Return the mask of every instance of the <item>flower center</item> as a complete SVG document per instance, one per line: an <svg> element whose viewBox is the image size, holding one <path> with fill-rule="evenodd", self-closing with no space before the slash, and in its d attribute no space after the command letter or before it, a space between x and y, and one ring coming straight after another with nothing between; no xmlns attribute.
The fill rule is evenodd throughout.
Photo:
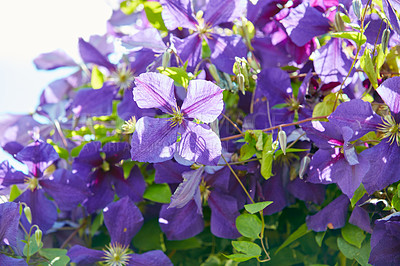
<svg viewBox="0 0 400 266"><path fill-rule="evenodd" d="M196 18L198 22L198 23L196 26L196 30L199 34L202 37L210 39L210 33L212 30L209 24L205 24L203 16L203 12L201 11L200 11L196 14Z"/></svg>
<svg viewBox="0 0 400 266"><path fill-rule="evenodd" d="M199 187L200 189L201 198L203 203L207 201L209 196L211 192L209 189L211 187L208 185L207 184L203 178L202 180Z"/></svg>
<svg viewBox="0 0 400 266"><path fill-rule="evenodd" d="M389 141L391 145L395 140L398 146L400 146L400 124L397 124L393 116L391 115L387 115L381 119L383 123L378 126L378 131L383 134L382 135L382 139L387 138L389 138L388 143Z"/></svg>
<svg viewBox="0 0 400 266"><path fill-rule="evenodd" d="M123 66L123 67L118 68L116 71L111 74L111 78L120 89L124 89L123 90L131 87L134 80L134 75L132 70L128 67Z"/></svg>
<svg viewBox="0 0 400 266"><path fill-rule="evenodd" d="M291 97L287 99L286 100L286 104L288 105L288 109L291 111L297 111L301 106L299 101L292 96L293 97Z"/></svg>
<svg viewBox="0 0 400 266"><path fill-rule="evenodd" d="M118 243L114 243L107 246L106 245L107 250L104 250L104 255L102 258L104 259L105 265L112 266L124 266L128 264L129 262L130 257L129 256L131 253L128 248L127 246L122 246L122 245Z"/></svg>
<svg viewBox="0 0 400 266"><path fill-rule="evenodd" d="M183 121L183 114L181 112L179 107L177 107L177 108L173 110L172 118L171 118L168 120L172 122L170 126L173 127L177 125L180 125Z"/></svg>
<svg viewBox="0 0 400 266"><path fill-rule="evenodd" d="M25 178L25 179L24 183L28 185L28 189L29 189L33 192L38 186L39 185L39 181L38 178L32 177L34 178L30 178L29 177Z"/></svg>

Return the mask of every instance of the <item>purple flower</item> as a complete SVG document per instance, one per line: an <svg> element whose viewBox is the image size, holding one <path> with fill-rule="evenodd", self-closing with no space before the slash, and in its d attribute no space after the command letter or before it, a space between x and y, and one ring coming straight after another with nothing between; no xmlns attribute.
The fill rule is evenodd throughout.
<svg viewBox="0 0 400 266"><path fill-rule="evenodd" d="M5 244L14 247L17 245L17 239L20 215L19 212L19 205L14 202L7 202L0 204L0 246Z"/></svg>
<svg viewBox="0 0 400 266"><path fill-rule="evenodd" d="M138 120L136 124L136 129L132 136L131 149L131 154L132 160L144 162L162 162L171 159L175 153L185 159L207 165L216 165L221 155L221 143L218 136L212 131L208 125L195 123L194 119L207 123L213 122L219 116L223 109L222 90L217 86L209 81L199 80L194 80L190 81L187 91L187 95L180 109L177 104L174 92L173 80L165 75L153 73L143 73L135 80L136 86L133 92L134 99L140 108L158 108L162 111L172 116L171 118L157 118L143 117ZM177 144L178 134L180 136L180 140Z"/></svg>
<svg viewBox="0 0 400 266"><path fill-rule="evenodd" d="M129 245L133 237L140 229L143 224L143 217L140 211L128 197L124 197L116 202L111 203L103 210L104 216L104 222L109 232L111 239L111 243L103 251L90 249L79 245L75 245L69 250L67 254L71 259L71 261L82 265L91 264L100 261L104 262L110 265L150 265L154 266L161 265L173 265L169 259L162 251L156 250L144 253L145 254L135 254L129 249Z"/></svg>

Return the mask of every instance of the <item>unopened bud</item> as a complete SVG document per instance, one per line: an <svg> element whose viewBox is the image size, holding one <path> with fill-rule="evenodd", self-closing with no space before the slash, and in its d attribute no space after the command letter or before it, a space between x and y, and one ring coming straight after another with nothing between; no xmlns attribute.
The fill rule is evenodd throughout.
<svg viewBox="0 0 400 266"><path fill-rule="evenodd" d="M38 227L37 230L35 232L35 239L38 247L39 247L42 239L42 232Z"/></svg>
<svg viewBox="0 0 400 266"><path fill-rule="evenodd" d="M280 130L278 134L278 138L281 149L284 155L286 155L287 140L287 136L285 132L286 131Z"/></svg>
<svg viewBox="0 0 400 266"><path fill-rule="evenodd" d="M243 93L244 96L245 92L245 79L244 75L240 73L240 74L237 75L237 80L240 91Z"/></svg>
<svg viewBox="0 0 400 266"><path fill-rule="evenodd" d="M308 169L311 159L307 156L306 156L304 157L303 157L300 163L299 176L300 179L304 179L303 178L305 174Z"/></svg>
<svg viewBox="0 0 400 266"><path fill-rule="evenodd" d="M171 54L169 49L167 50L166 50L162 56L162 66L164 70L167 66L168 67L169 62L170 60Z"/></svg>
<svg viewBox="0 0 400 266"><path fill-rule="evenodd" d="M339 32L343 32L345 28L345 27L344 23L342 19L339 11L337 11L335 15L335 26L337 31Z"/></svg>
<svg viewBox="0 0 400 266"><path fill-rule="evenodd" d="M209 64L209 71L212 76L218 85L220 83L220 79L216 66L213 64Z"/></svg>
<svg viewBox="0 0 400 266"><path fill-rule="evenodd" d="M353 11L355 15L356 15L359 20L361 20L362 3L361 0L353 0L352 3Z"/></svg>
<svg viewBox="0 0 400 266"><path fill-rule="evenodd" d="M279 144L279 141L277 140L273 142L272 145L271 144L273 150L276 150Z"/></svg>
<svg viewBox="0 0 400 266"><path fill-rule="evenodd" d="M30 224L32 223L32 217L31 210L29 206L26 206L24 209L24 213L27 219Z"/></svg>
<svg viewBox="0 0 400 266"><path fill-rule="evenodd" d="M381 43L384 55L386 52L386 50L388 46L390 34L390 30L391 29L387 28L383 31Z"/></svg>

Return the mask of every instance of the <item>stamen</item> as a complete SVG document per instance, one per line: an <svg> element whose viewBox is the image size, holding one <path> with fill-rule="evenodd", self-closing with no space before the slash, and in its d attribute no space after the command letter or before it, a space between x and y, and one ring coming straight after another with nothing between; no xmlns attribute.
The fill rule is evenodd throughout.
<svg viewBox="0 0 400 266"><path fill-rule="evenodd" d="M124 246L118 243L113 243L106 247L107 250L102 250L104 251L104 255L102 258L104 259L105 265L112 266L123 266L128 265L130 257L131 252L129 250L127 246Z"/></svg>
<svg viewBox="0 0 400 266"><path fill-rule="evenodd" d="M179 124L180 125L183 121L183 115L180 110L179 106L175 109L173 109L173 113L172 115L173 117L167 120L173 122L169 125L172 127L173 127Z"/></svg>
<svg viewBox="0 0 400 266"><path fill-rule="evenodd" d="M24 183L28 185L28 189L29 189L33 192L38 186L39 185L39 181L38 178L32 177L34 178L26 177L24 181Z"/></svg>
<svg viewBox="0 0 400 266"><path fill-rule="evenodd" d="M397 124L393 116L391 115L386 115L388 116L382 117L382 122L384 122L377 127L378 131L382 133L382 139L387 138L388 138L388 143L392 144L396 140L397 145L400 146L400 124Z"/></svg>
<svg viewBox="0 0 400 266"><path fill-rule="evenodd" d="M135 79L133 71L131 70L129 66L126 67L125 66L118 68L118 70L117 70L111 74L111 78L117 86L121 89L127 89L131 87L134 80Z"/></svg>

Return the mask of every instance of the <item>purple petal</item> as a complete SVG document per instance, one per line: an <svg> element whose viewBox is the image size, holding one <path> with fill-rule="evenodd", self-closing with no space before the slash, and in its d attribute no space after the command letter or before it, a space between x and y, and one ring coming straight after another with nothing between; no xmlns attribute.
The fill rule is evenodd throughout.
<svg viewBox="0 0 400 266"><path fill-rule="evenodd" d="M233 75L233 66L235 62L235 57L246 57L247 51L246 46L241 37L237 35L227 36L223 36L216 34L211 34L209 39L206 39L211 51L211 57L212 61L216 66L220 70L229 74ZM212 0L208 3L213 2Z"/></svg>
<svg viewBox="0 0 400 266"><path fill-rule="evenodd" d="M321 79L325 84L332 82L342 82L348 73L350 69L352 62L344 53L342 50L342 40L337 38L333 38L327 43L315 52L314 64L315 70Z"/></svg>
<svg viewBox="0 0 400 266"><path fill-rule="evenodd" d="M35 141L35 142L26 147L22 150L16 155L16 159L17 159L25 163L28 167L29 171L33 176L38 177L42 176L44 171L55 161L60 158L59 157L58 153L54 150L53 146L47 143L40 141Z"/></svg>
<svg viewBox="0 0 400 266"><path fill-rule="evenodd" d="M125 48L130 49L136 49L141 47L151 49L155 52L163 53L167 48L167 47L163 41L161 36L158 30L154 28L149 28L141 31L131 36L123 36L121 39L122 44Z"/></svg>
<svg viewBox="0 0 400 266"><path fill-rule="evenodd" d="M136 122L136 129L132 136L131 149L131 157L133 161L148 162L162 162L170 159L174 156L178 132L178 126L171 127L171 122L167 119L143 117Z"/></svg>
<svg viewBox="0 0 400 266"><path fill-rule="evenodd" d="M266 96L268 100L271 107L277 104L285 103L286 100L291 97L293 91L292 91L290 79L289 75L284 71L279 68L267 68L262 71L259 76L259 79L257 83L257 89L261 95Z"/></svg>
<svg viewBox="0 0 400 266"><path fill-rule="evenodd" d="M184 63L187 61L188 70L190 71L194 70L197 65L201 60L202 52L202 38L196 33L195 33L183 39L180 39L172 35L171 40L171 41L175 47L179 56Z"/></svg>
<svg viewBox="0 0 400 266"><path fill-rule="evenodd" d="M239 0L221 0L219 1L209 1L207 5L206 9L204 13L204 20L206 24L212 25L216 25L227 22L231 22L236 19L244 15L246 10L247 5L247 1Z"/></svg>
<svg viewBox="0 0 400 266"><path fill-rule="evenodd" d="M128 120L132 118L130 117L135 117L137 120L142 117L145 116L149 116L151 117L155 115L155 110L153 109L143 109L139 108L135 101L133 99L133 92L132 94L133 89L126 89L124 93L124 96L121 102L119 103L117 108L118 114L123 120Z"/></svg>
<svg viewBox="0 0 400 266"><path fill-rule="evenodd" d="M182 177L182 173L188 171L192 170L191 169L190 167L181 165L172 161L165 161L167 162L158 163L154 164L155 172L155 183L180 183L183 181Z"/></svg>
<svg viewBox="0 0 400 266"><path fill-rule="evenodd" d="M0 243L1 245L5 244L14 247L17 245L17 239L20 215L19 212L19 205L14 202L7 202L0 204Z"/></svg>
<svg viewBox="0 0 400 266"><path fill-rule="evenodd" d="M29 224L25 216L22 216L21 221L25 228L29 228L34 224L38 225L44 234L53 226L57 219L57 209L53 202L48 199L44 194L43 190L39 189L32 191L28 189L18 197L15 201L20 202L24 202L30 207L32 215L32 224Z"/></svg>
<svg viewBox="0 0 400 266"><path fill-rule="evenodd" d="M166 235L168 240L181 240L189 238L199 234L202 230L203 232L204 224L202 215L198 213L196 204L194 200L193 200L181 208L167 208L168 205L163 205L160 212L160 216L159 220L160 226L162 230Z"/></svg>
<svg viewBox="0 0 400 266"><path fill-rule="evenodd" d="M158 108L166 113L172 114L174 109L176 109L176 100L174 92L173 79L172 79L165 75L156 73L144 73L135 79L136 86L133 90L134 99L140 108Z"/></svg>
<svg viewBox="0 0 400 266"><path fill-rule="evenodd" d="M170 259L160 250L154 250L141 254L134 254L130 255L131 259L130 258L129 266L161 266L159 265L166 266L171 266L173 265Z"/></svg>
<svg viewBox="0 0 400 266"><path fill-rule="evenodd" d="M168 30L173 30L179 27L187 28L189 29L196 30L196 26L198 23L194 16L191 6L191 0L161 0L160 2L163 8L162 12L162 16L164 23Z"/></svg>
<svg viewBox="0 0 400 266"><path fill-rule="evenodd" d="M307 216L306 221L308 229L310 229L317 232L326 231L327 228L333 229L337 229L342 227L345 225L347 216L347 211L349 203L349 199L345 195L341 195L329 204L316 214L311 216Z"/></svg>
<svg viewBox="0 0 400 266"><path fill-rule="evenodd" d="M213 83L209 81L201 80L192 80L189 84L187 91L187 95L183 103L182 108L182 112L190 118L195 118L201 121L206 123L210 123L217 119L221 113L224 105L223 100L222 89Z"/></svg>
<svg viewBox="0 0 400 266"><path fill-rule="evenodd" d="M75 245L67 251L67 255L71 260L71 262L77 263L80 265L90 265L98 261L104 260L101 257L105 256L104 251L90 249L82 246L80 245Z"/></svg>
<svg viewBox="0 0 400 266"><path fill-rule="evenodd" d="M289 183L288 182L287 189L288 191L297 198L304 201L308 202L309 201L313 202L316 204L321 205L323 202L325 198L325 186L320 184L314 184L306 182L305 181L300 179L301 178L297 178Z"/></svg>
<svg viewBox="0 0 400 266"><path fill-rule="evenodd" d="M231 239L235 239L241 236L236 227L235 223L236 219L240 214L238 210L238 205L235 198L229 195L220 193L217 191L212 191L208 199L208 203L211 209L211 230L212 234L218 237Z"/></svg>
<svg viewBox="0 0 400 266"><path fill-rule="evenodd" d="M49 179L44 179L39 181L44 190L55 200L60 210L65 211L71 211L86 198L91 194L84 181L78 176L73 174L65 169L57 169L52 175Z"/></svg>
<svg viewBox="0 0 400 266"><path fill-rule="evenodd" d="M201 181L202 174L204 173L204 168L202 167L194 171L189 171L182 174L184 180L178 187L175 191L171 198L171 202L168 208L181 208L185 206L188 202L194 199L196 193L199 189L199 185Z"/></svg>
<svg viewBox="0 0 400 266"><path fill-rule="evenodd" d="M295 8L291 10L290 14L285 18L280 21L286 29L286 31L290 37L293 42L298 46L304 46L308 42L314 37L324 34L328 32L330 27L329 20L323 16L324 15L315 8L310 6L308 2L304 2Z"/></svg>
<svg viewBox="0 0 400 266"><path fill-rule="evenodd" d="M56 51L41 54L33 60L34 63L37 69L51 70L54 69L61 67L72 66L77 66L77 65L71 57L67 55L64 51L60 50L54 50Z"/></svg>
<svg viewBox="0 0 400 266"><path fill-rule="evenodd" d="M81 176L88 176L94 167L98 167L102 165L103 161L102 157L100 155L101 146L101 142L97 141L93 141L95 142L90 142L84 145L79 154L74 160L72 167L74 172L78 172Z"/></svg>
<svg viewBox="0 0 400 266"><path fill-rule="evenodd" d="M214 187L212 188L217 188L224 192L228 192L229 187L230 175L231 173L229 168L227 167L223 167L223 168L219 170L212 174L206 174L204 178L207 184L208 185ZM205 170L206 171L209 166L207 166Z"/></svg>
<svg viewBox="0 0 400 266"><path fill-rule="evenodd" d="M27 266L28 264L26 263L24 259L19 259L13 258L3 254L0 254L0 265L5 265L5 266L9 265L16 266Z"/></svg>
<svg viewBox="0 0 400 266"><path fill-rule="evenodd" d="M370 222L370 218L367 211L362 208L358 206L355 206L354 210L353 210L351 215L349 219L349 223L350 223L357 226L363 230L369 233L372 233L372 228Z"/></svg>
<svg viewBox="0 0 400 266"><path fill-rule="evenodd" d="M91 44L85 41L81 38L79 40L79 50L81 57L85 63L92 63L98 65L103 66L112 71L116 69L114 65L110 63L108 59L104 56Z"/></svg>
<svg viewBox="0 0 400 266"><path fill-rule="evenodd" d="M396 114L400 113L400 77L394 77L384 81L376 90L381 97L384 102L388 105L392 113Z"/></svg>
<svg viewBox="0 0 400 266"><path fill-rule="evenodd" d="M179 155L188 160L192 161L206 165L217 165L220 158L222 149L221 142L219 138L210 128L210 127L204 124L198 124L188 121L181 125L183 125L182 135L181 140L178 144L177 151Z"/></svg>
<svg viewBox="0 0 400 266"><path fill-rule="evenodd" d="M117 195L121 198L127 195L133 202L137 202L141 201L146 187L146 184L140 170L136 164L131 170L129 177L125 179L121 168L119 167L121 174L117 176L114 176L113 182Z"/></svg>
<svg viewBox="0 0 400 266"><path fill-rule="evenodd" d="M389 20L390 24L393 28L396 33L400 35L400 22L392 6L391 2L387 0L383 0L382 2L383 10L384 11L386 16Z"/></svg>
<svg viewBox="0 0 400 266"><path fill-rule="evenodd" d="M287 198L287 194L283 186L281 174L280 171L273 176L266 180L262 186L263 200L266 201L273 201L273 203L265 208L263 212L265 216L266 215L270 215L278 212L284 209L289 203Z"/></svg>
<svg viewBox="0 0 400 266"><path fill-rule="evenodd" d="M8 161L3 161L0 165L0 185L3 186L9 186L15 184L22 184L24 183L26 178L30 178L22 172L21 171L17 171L16 169L12 167Z"/></svg>
<svg viewBox="0 0 400 266"><path fill-rule="evenodd" d="M111 115L112 111L112 102L117 91L115 86L106 84L100 89L85 89L79 90L74 99L70 107L74 114L78 116L106 116Z"/></svg>
<svg viewBox="0 0 400 266"><path fill-rule="evenodd" d="M114 197L114 191L112 188L111 180L113 176L112 177L112 173L105 172L101 169L97 169L91 176L93 179L90 189L92 193L92 196L88 198L88 200L83 204L87 209L88 213L93 213L99 209L103 209L108 204L113 201Z"/></svg>
<svg viewBox="0 0 400 266"><path fill-rule="evenodd" d="M369 195L374 192L382 189L389 185L394 183L400 180L400 168L398 167L400 164L400 147L394 142L391 146L385 138L377 145L371 148L365 150L359 154L363 156L369 161L370 165L369 171L367 172L363 181L364 186Z"/></svg>
<svg viewBox="0 0 400 266"><path fill-rule="evenodd" d="M338 126L333 123L316 121L311 122L302 124L302 129L306 132L308 137L320 148L325 149L329 149L333 146L340 146L344 143L342 134L339 126Z"/></svg>
<svg viewBox="0 0 400 266"><path fill-rule="evenodd" d="M102 151L103 152L104 152L106 156L105 160L111 164L115 164L121 161L121 160L125 160L129 158L130 156L130 147L128 143L124 142L117 142L113 143L107 143L103 146Z"/></svg>
<svg viewBox="0 0 400 266"><path fill-rule="evenodd" d="M118 201L110 204L103 210L104 216L104 222L110 234L111 238L111 243L118 243L128 247L134 235L139 231L143 224L143 217L140 211L132 201L128 197L124 197Z"/></svg>

